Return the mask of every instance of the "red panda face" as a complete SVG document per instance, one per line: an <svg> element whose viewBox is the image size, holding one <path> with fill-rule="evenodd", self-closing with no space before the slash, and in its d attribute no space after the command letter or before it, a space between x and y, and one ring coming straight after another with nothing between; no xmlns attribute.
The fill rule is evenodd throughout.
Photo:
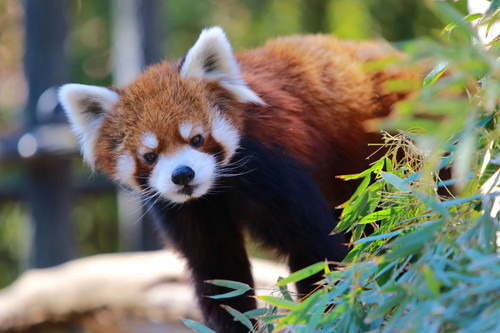
<svg viewBox="0 0 500 333"><path fill-rule="evenodd" d="M75 133L79 138L84 159L93 167L103 170L119 183L149 197L158 195L171 202L180 203L203 196L213 188L217 178L221 175L221 168L227 165L236 151L240 140L241 114L237 107L243 103L263 103L241 78L228 42L220 28L212 28L203 32L197 42L188 53L182 65L178 68L167 63L153 66L132 83L120 90L74 84L64 85L60 91L60 99Z"/></svg>
<svg viewBox="0 0 500 333"><path fill-rule="evenodd" d="M240 135L235 124L212 103L200 80L188 80L181 78L176 72L170 72L163 64L149 70L137 80L119 92L119 100L114 106L112 114L103 124L96 146L96 167L106 170L116 181L146 194L159 194L170 201L179 203L202 196L212 189L221 166L227 164L237 149Z"/></svg>

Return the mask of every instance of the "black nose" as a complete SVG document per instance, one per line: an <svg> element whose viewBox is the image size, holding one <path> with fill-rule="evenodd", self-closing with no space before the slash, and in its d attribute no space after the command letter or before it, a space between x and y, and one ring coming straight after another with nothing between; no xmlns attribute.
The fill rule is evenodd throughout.
<svg viewBox="0 0 500 333"><path fill-rule="evenodd" d="M181 185L187 185L194 179L195 175L195 173L190 167L186 166L180 166L175 169L172 173L171 179L174 184Z"/></svg>

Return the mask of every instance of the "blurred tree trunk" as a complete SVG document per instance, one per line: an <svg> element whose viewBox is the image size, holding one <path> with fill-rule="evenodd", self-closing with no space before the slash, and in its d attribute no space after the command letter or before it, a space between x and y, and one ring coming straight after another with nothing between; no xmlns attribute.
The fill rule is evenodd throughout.
<svg viewBox="0 0 500 333"><path fill-rule="evenodd" d="M162 16L163 12L162 5L167 2L164 0L140 0L139 21L142 39L143 65L145 66L157 63L162 61L162 55L163 41L165 37L162 23L164 19ZM161 234L150 215L145 212L143 206L142 210L144 215L141 222L141 228L139 244L139 249L146 251L156 250L165 247L161 238Z"/></svg>
<svg viewBox="0 0 500 333"><path fill-rule="evenodd" d="M329 1L327 0L302 0L301 4L302 8L301 12L302 14L301 18L302 26L304 32L313 33L329 33L328 10L327 12Z"/></svg>
<svg viewBox="0 0 500 333"><path fill-rule="evenodd" d="M36 153L27 160L27 200L31 208L33 231L33 239L29 265L38 268L52 266L66 261L72 258L74 254L73 232L70 214L72 196L69 160L52 155ZM66 35L66 0L25 0L25 42L26 48L24 62L29 90L28 102L24 111L25 126L26 132L33 132L40 123L39 100L41 95L48 89L65 82L66 76L64 44Z"/></svg>
<svg viewBox="0 0 500 333"><path fill-rule="evenodd" d="M161 26L162 0L113 0L113 48L114 70L114 83L120 87L135 79L147 65L161 61L162 39L163 39ZM119 188L117 197L118 203L120 231L120 248L125 251L138 250L154 250L160 248L158 232L154 231L154 224L144 210L139 199L134 195Z"/></svg>
<svg viewBox="0 0 500 333"><path fill-rule="evenodd" d="M162 23L164 19L162 16L163 12L162 8L164 7L161 5L168 1L156 0L141 0L139 4L139 24L141 29L143 58L144 65L148 65L160 62L162 59L162 52L164 36L163 24Z"/></svg>

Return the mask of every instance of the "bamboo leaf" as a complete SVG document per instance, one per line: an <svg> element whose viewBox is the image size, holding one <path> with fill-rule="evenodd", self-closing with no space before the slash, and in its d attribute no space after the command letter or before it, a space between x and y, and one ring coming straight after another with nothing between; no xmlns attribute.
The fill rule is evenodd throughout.
<svg viewBox="0 0 500 333"><path fill-rule="evenodd" d="M288 324L302 324L310 322L310 313L312 309L318 306L318 302L322 299L325 293L321 290L311 294L304 300L289 314L281 321L279 328L283 327ZM320 312L323 313L323 309L321 309Z"/></svg>
<svg viewBox="0 0 500 333"><path fill-rule="evenodd" d="M432 271L428 265L424 264L422 268L423 274L426 281L432 293L436 296L438 296L440 292L440 289L441 285L435 277L434 273Z"/></svg>
<svg viewBox="0 0 500 333"><path fill-rule="evenodd" d="M424 79L423 82L423 86L432 86L442 75L446 70L448 66L448 62L443 61L439 63L438 63Z"/></svg>
<svg viewBox="0 0 500 333"><path fill-rule="evenodd" d="M204 282L219 286L230 288L231 289L248 291L252 288L247 284L239 282L227 280L215 279L213 280L207 280Z"/></svg>
<svg viewBox="0 0 500 333"><path fill-rule="evenodd" d="M277 297L269 296L257 296L257 298L269 304L282 308L293 310L297 308L298 304Z"/></svg>
<svg viewBox="0 0 500 333"><path fill-rule="evenodd" d="M384 180L393 186L397 189L403 192L410 192L411 188L406 184L404 180L395 175L391 173L383 172L381 172L381 175Z"/></svg>
<svg viewBox="0 0 500 333"><path fill-rule="evenodd" d="M383 257L383 262L390 262L393 260L400 259L419 252L427 246L432 240L436 238L436 232L442 228L444 222L441 220L436 220L434 223L428 224L412 232L399 237L391 243L392 251L387 254Z"/></svg>
<svg viewBox="0 0 500 333"><path fill-rule="evenodd" d="M451 200L448 200L441 203L442 206L447 207L457 205L459 205L477 200L478 200L484 197L484 195L475 195L469 197Z"/></svg>
<svg viewBox="0 0 500 333"><path fill-rule="evenodd" d="M427 194L420 192L415 191L414 196L420 200L423 203L428 206L441 215L446 218L451 218L451 216L449 212L446 208L443 203L440 202L431 196Z"/></svg>
<svg viewBox="0 0 500 333"><path fill-rule="evenodd" d="M354 242L353 244L359 244L363 243L370 242L377 240L383 239L396 236L400 234L405 230L398 230L396 231L379 235L371 236L363 238Z"/></svg>
<svg viewBox="0 0 500 333"><path fill-rule="evenodd" d="M293 302L293 299L286 285L281 285L278 283L284 279L281 276L278 280L277 286L278 286L281 293L284 299L289 301L292 302Z"/></svg>
<svg viewBox="0 0 500 333"><path fill-rule="evenodd" d="M487 9L487 14L489 15L493 13L498 9L500 8L500 0L493 0L488 10Z"/></svg>
<svg viewBox="0 0 500 333"><path fill-rule="evenodd" d="M483 14L479 13L474 13L476 14L472 14L465 16L464 20L467 22L471 22L480 18L483 17Z"/></svg>
<svg viewBox="0 0 500 333"><path fill-rule="evenodd" d="M465 34L468 36L473 36L474 34L473 30L469 27L467 23L463 18L460 12L459 12L454 8L446 3L440 2L436 2L432 4L436 10L436 14L440 15L444 21L449 22L454 22L446 26L444 30L448 32L457 28L460 32Z"/></svg>
<svg viewBox="0 0 500 333"><path fill-rule="evenodd" d="M298 281L304 280L304 279L312 276L313 275L325 270L325 266L328 264L324 262L320 262L315 264L311 265L293 273L289 276L279 281L278 281L277 285L280 286L284 286L289 283L294 283Z"/></svg>
<svg viewBox="0 0 500 333"><path fill-rule="evenodd" d="M378 211L376 211L364 217L359 221L358 220L358 224L363 224L370 223L378 221L392 217L395 211L394 209L390 208L389 209L385 209Z"/></svg>
<svg viewBox="0 0 500 333"><path fill-rule="evenodd" d="M209 283L215 285L232 289L236 289L235 290L225 293L217 295L208 296L209 298L214 299L220 299L236 297L242 295L252 288L249 285L242 283L234 281L224 280L207 280L204 282Z"/></svg>
<svg viewBox="0 0 500 333"><path fill-rule="evenodd" d="M384 316L390 312L396 305L400 305L405 296L405 293L397 293L397 294L387 299L378 306L376 310L369 314L366 320L370 322L376 319L376 318Z"/></svg>
<svg viewBox="0 0 500 333"><path fill-rule="evenodd" d="M254 328L253 330L253 325L251 321L242 313L231 307L226 305L220 305L235 318L248 328L251 332L255 332Z"/></svg>
<svg viewBox="0 0 500 333"><path fill-rule="evenodd" d="M360 184L353 195L351 196L354 197L358 195L364 191L365 191L369 184L371 179L371 178L369 175L365 177Z"/></svg>
<svg viewBox="0 0 500 333"><path fill-rule="evenodd" d="M256 309L250 310L244 313L245 317L252 319L263 316L264 315L268 313L268 309L266 308L258 308Z"/></svg>
<svg viewBox="0 0 500 333"><path fill-rule="evenodd" d="M199 333L217 333L214 331L202 324L192 320L184 318L180 318L183 323L188 327L192 329L194 332Z"/></svg>
<svg viewBox="0 0 500 333"><path fill-rule="evenodd" d="M212 299L220 299L231 298L236 297L242 295L247 291L243 290L233 290L233 291L217 295L207 296L208 297Z"/></svg>

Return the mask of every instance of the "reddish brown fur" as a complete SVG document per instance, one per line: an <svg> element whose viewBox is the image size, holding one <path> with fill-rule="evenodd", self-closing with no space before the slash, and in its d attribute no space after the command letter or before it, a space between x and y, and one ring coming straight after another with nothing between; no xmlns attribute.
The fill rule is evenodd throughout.
<svg viewBox="0 0 500 333"><path fill-rule="evenodd" d="M348 198L355 185L334 179L339 175L359 172L367 166L366 157L373 151L367 144L379 141L378 135L365 131L363 121L388 114L393 103L407 96L407 93L388 93L383 84L390 78L415 78L413 73L390 68L373 72L363 71L363 62L388 57L402 57L400 53L383 43L366 42L360 43L342 42L330 36L317 35L284 38L269 42L264 47L237 55L242 74L249 86L266 102L266 106L241 104L227 91L214 82L203 82L193 79L186 80L179 77L177 64L164 63L151 67L136 81L119 91L120 100L115 109L115 116L108 118L102 129L102 136L112 140L98 140L96 166L113 175L115 161L121 149L113 156L109 156L113 145L120 145L128 151L135 151L139 145L140 135L148 131L155 133L159 139L158 152L172 152L186 142L178 133L178 125L184 122L196 124L208 130L213 116L212 106L217 106L235 127L268 146L277 146L308 167L332 205L338 205ZM214 142L205 146L216 149ZM145 163L137 157L136 164ZM123 137L126 129L127 140Z"/></svg>
<svg viewBox="0 0 500 333"><path fill-rule="evenodd" d="M238 58L246 79L253 90L263 98L270 107L252 107L247 113L246 132L271 146L276 145L283 145L288 153L310 167L317 181L333 206L337 205L346 200L353 190L354 183L348 183L334 179L338 175L355 173L364 169L369 162L365 159L373 151L367 144L379 142L379 135L365 131L363 124L365 120L388 114L393 103L407 96L407 93L388 93L384 86L386 80L396 78L415 78L415 73L388 68L383 71L368 73L363 70L363 61L379 59L385 57L402 57L402 55L384 43L365 42L361 43L341 42L330 36L312 36L283 38L270 42L260 49L242 54Z"/></svg>

